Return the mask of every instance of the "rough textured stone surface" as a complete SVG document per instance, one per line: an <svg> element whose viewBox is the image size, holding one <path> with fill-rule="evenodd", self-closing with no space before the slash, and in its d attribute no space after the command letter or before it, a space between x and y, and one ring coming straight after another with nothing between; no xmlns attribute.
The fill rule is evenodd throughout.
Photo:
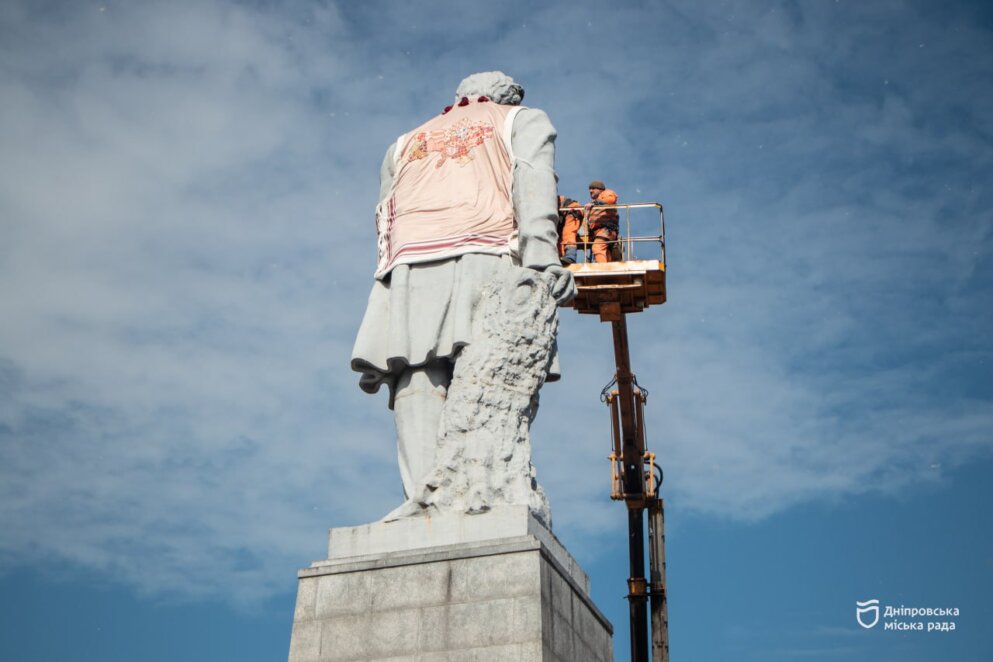
<svg viewBox="0 0 993 662"><path fill-rule="evenodd" d="M289 656L290 662L319 662L372 660L516 662L529 661L607 662L612 660L612 628L591 602L586 591L537 537L529 535L507 539L468 543L374 556L348 557L318 562L301 571Z"/></svg>
<svg viewBox="0 0 993 662"><path fill-rule="evenodd" d="M482 513L500 505L527 505L537 518L551 527L551 512L543 490L538 486L531 458L530 425L538 409L538 392L547 375L558 325L557 304L551 293L553 282L548 276L530 269L512 268L484 288L480 302L481 314L476 317L474 335L478 339L463 350L457 362L442 415L435 468L422 490L391 515L390 519L442 512Z"/></svg>

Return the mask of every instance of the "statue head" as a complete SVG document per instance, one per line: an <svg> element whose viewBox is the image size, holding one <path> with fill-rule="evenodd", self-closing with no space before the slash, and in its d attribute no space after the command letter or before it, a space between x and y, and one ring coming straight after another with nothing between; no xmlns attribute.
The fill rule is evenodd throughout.
<svg viewBox="0 0 993 662"><path fill-rule="evenodd" d="M456 91L455 98L456 102L465 97L472 98L480 96L486 96L495 103L509 105L519 105L524 97L524 88L518 84L509 76L499 71L474 73L461 81Z"/></svg>

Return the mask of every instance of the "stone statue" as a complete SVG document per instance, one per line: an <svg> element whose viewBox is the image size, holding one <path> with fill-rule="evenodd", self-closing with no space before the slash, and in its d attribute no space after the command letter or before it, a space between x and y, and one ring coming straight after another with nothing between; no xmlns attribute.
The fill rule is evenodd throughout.
<svg viewBox="0 0 993 662"><path fill-rule="evenodd" d="M388 520L447 512L479 513L501 505L525 505L550 527L550 511L531 464L529 426L536 412L541 384L558 378L556 354L557 304L568 302L576 294L572 274L560 265L557 247L557 197L554 157L555 130L544 111L519 106L525 90L500 71L471 75L459 84L452 107L401 137L387 149L381 171L380 199L377 208L377 267L373 287L352 354L351 368L361 373L360 388L373 394L385 383L396 421L399 465L406 501L383 519Z"/></svg>

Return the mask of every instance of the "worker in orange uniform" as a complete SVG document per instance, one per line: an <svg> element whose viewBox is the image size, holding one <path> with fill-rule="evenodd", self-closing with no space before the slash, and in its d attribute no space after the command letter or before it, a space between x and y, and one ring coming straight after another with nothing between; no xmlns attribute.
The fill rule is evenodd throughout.
<svg viewBox="0 0 993 662"><path fill-rule="evenodd" d="M588 236L592 237L592 251L595 262L602 263L613 261L616 257L615 247L617 246L619 219L617 209L603 207L617 204L618 197L615 191L606 188L605 184L599 180L593 180L589 186L591 201L586 207L587 215Z"/></svg>
<svg viewBox="0 0 993 662"><path fill-rule="evenodd" d="M577 235L582 223L583 209L579 202L561 195L558 196L559 216L558 228L559 238L559 253L562 264L566 265L575 263L577 250Z"/></svg>

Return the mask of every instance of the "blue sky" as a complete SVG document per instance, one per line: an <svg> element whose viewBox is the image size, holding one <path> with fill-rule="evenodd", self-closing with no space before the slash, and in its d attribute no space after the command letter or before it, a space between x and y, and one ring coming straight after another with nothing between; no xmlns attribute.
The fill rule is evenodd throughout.
<svg viewBox="0 0 993 662"><path fill-rule="evenodd" d="M660 201L666 206L669 303L630 320L634 368L649 390L649 441L666 466L673 650L678 659L977 660L993 658L988 595L993 587L991 348L993 103L993 14L981 3L848 2L244 3L219 2L6 2L0 9L0 421L0 658L14 660L272 660L287 651L296 569L323 555L326 528L376 520L400 500L391 418L383 398L361 394L346 364L374 270L373 218L379 162L389 141L447 105L460 78L475 71L502 69L526 86L526 103L547 110L558 130L560 192L580 199L590 178L602 178L627 201ZM533 433L538 474L552 505L556 533L591 573L595 597L615 624L617 659L626 657L624 512L606 498L607 417L596 396L612 374L608 327L566 311L559 331L564 381L546 388ZM963 611L955 633L894 633L857 627L853 602L871 597L892 605L957 606Z"/></svg>

